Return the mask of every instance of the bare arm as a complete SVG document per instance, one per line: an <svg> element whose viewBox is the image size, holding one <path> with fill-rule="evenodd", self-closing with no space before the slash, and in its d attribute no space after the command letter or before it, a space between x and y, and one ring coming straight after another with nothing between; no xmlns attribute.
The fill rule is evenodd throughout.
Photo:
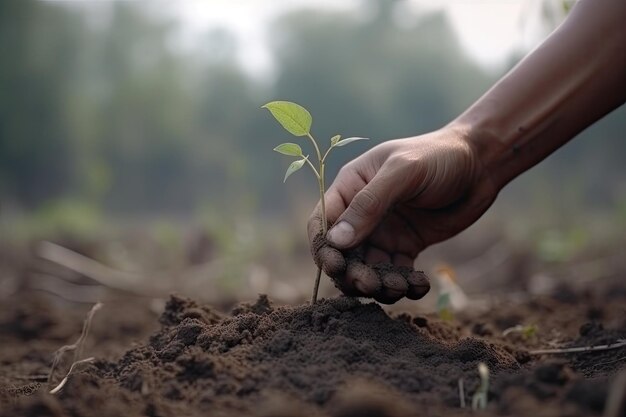
<svg viewBox="0 0 626 417"><path fill-rule="evenodd" d="M573 8L569 17L544 43L522 61L452 124L468 131L470 141L475 147L485 167L490 173L497 187L501 188L512 179L537 163L600 118L626 101L626 0L581 0Z"/></svg>
<svg viewBox="0 0 626 417"><path fill-rule="evenodd" d="M328 218L333 227L323 239L319 206L309 219L309 236L314 259L346 294L373 297L381 302L392 303L403 297L418 299L430 289L425 277L412 272L413 261L425 247L454 236L474 223L491 205L501 188L514 178L536 164L588 126L624 102L626 97L626 0L579 0L566 22L464 113L444 128L420 136L384 142L344 166L325 195Z"/></svg>

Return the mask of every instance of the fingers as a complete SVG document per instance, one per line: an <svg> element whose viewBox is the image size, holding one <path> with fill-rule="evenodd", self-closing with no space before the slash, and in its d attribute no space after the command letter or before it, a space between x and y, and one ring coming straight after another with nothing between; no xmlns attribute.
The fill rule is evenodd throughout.
<svg viewBox="0 0 626 417"><path fill-rule="evenodd" d="M386 304L392 304L405 297L414 300L420 299L426 295L430 289L430 285L428 279L424 273L407 266L398 266L387 263L372 265L365 264L360 258L349 253L345 276L333 279L337 285L346 295L374 298L376 301Z"/></svg>
<svg viewBox="0 0 626 417"><path fill-rule="evenodd" d="M429 292L430 288L430 284L428 279L423 271L415 271L411 269L410 271L407 271L405 276L409 285L406 295L407 298L414 300L420 299Z"/></svg>
<svg viewBox="0 0 626 417"><path fill-rule="evenodd" d="M409 266L396 265L389 263L381 263L374 265L364 263L362 254L352 250L345 254L328 244L321 233L314 238L312 247L313 255L316 263L333 281L336 287L342 291L345 295L372 298L384 304L392 304L404 297L414 300L422 298L431 288L427 277L423 272L414 270Z"/></svg>
<svg viewBox="0 0 626 417"><path fill-rule="evenodd" d="M333 188L328 191L325 195L326 216L329 225L332 225L337 219L341 213L345 210L346 206L342 197L337 189ZM310 217L307 224L307 230L310 243L312 247L314 237L323 232L322 212L320 203L318 203Z"/></svg>
<svg viewBox="0 0 626 417"><path fill-rule="evenodd" d="M323 228L321 210L319 203L310 217L307 225L307 229L311 251L312 255L317 266L321 268L325 274L333 278L337 278L343 276L346 270L346 260L341 252L328 244L323 232ZM336 190L329 190L326 195L326 205L327 217L330 224L336 220L340 213L345 210L345 205L341 196Z"/></svg>
<svg viewBox="0 0 626 417"><path fill-rule="evenodd" d="M342 253L338 250L330 246L324 237L320 227L318 234L313 237L311 244L311 252L316 265L323 270L325 274L332 278L337 278L343 276L346 271L346 261ZM317 226L311 226L309 230L315 231Z"/></svg>
<svg viewBox="0 0 626 417"><path fill-rule="evenodd" d="M357 246L378 226L395 200L398 187L394 185L392 176L377 175L352 198L348 206L328 233L328 239L332 245L339 249L349 249Z"/></svg>

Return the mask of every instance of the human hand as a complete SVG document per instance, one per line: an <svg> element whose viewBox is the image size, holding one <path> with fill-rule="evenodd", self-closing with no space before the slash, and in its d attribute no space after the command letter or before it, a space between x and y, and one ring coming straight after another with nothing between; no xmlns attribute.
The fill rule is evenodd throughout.
<svg viewBox="0 0 626 417"><path fill-rule="evenodd" d="M314 260L346 295L372 297L381 302L391 304L405 296L411 299L421 299L431 287L424 273L413 270L413 263L419 253L428 246L452 237L472 224L486 211L496 197L498 190L485 170L462 129L446 128L435 132L415 137L384 142L344 166L325 195L328 224L333 225L326 237L322 236L321 210L319 203L308 221L308 233Z"/></svg>

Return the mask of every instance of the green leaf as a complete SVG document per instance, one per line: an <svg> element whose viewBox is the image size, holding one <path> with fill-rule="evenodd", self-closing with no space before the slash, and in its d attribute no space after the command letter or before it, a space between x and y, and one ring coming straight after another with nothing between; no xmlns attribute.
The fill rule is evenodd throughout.
<svg viewBox="0 0 626 417"><path fill-rule="evenodd" d="M334 146L339 147L344 146L352 142L362 140L369 140L368 138L356 137L351 137L341 140L337 141L334 145Z"/></svg>
<svg viewBox="0 0 626 417"><path fill-rule="evenodd" d="M305 108L295 103L284 101L275 101L265 104L262 108L268 109L275 118L287 131L296 136L305 136L309 134L312 122L312 116Z"/></svg>
<svg viewBox="0 0 626 417"><path fill-rule="evenodd" d="M286 182L287 178L292 174L302 168L308 157L308 156L304 158L293 162L292 162L288 168L285 174L284 181L282 182Z"/></svg>
<svg viewBox="0 0 626 417"><path fill-rule="evenodd" d="M292 143L283 143L274 148L273 150L279 153L290 156L302 157L303 156L301 147L299 145Z"/></svg>
<svg viewBox="0 0 626 417"><path fill-rule="evenodd" d="M336 135L331 138L331 146L336 146L336 145L339 141L341 137L341 135Z"/></svg>

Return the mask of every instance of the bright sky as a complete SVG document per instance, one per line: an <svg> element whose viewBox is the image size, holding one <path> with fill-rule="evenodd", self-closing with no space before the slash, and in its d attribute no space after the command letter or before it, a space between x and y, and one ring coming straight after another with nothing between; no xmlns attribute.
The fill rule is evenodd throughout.
<svg viewBox="0 0 626 417"><path fill-rule="evenodd" d="M542 38L529 27L543 0L402 0L402 9L398 15L399 24L411 24L411 12L427 9L443 9L448 13L462 44L474 58L487 66L496 66L504 62L513 48L518 47L531 48ZM205 32L208 28L217 26L227 28L237 34L242 48L240 60L246 69L258 75L263 75L271 71L272 62L267 48L266 25L273 18L288 11L303 7L334 10L355 10L362 0L209 0L186 0L175 3L186 28L191 36Z"/></svg>

